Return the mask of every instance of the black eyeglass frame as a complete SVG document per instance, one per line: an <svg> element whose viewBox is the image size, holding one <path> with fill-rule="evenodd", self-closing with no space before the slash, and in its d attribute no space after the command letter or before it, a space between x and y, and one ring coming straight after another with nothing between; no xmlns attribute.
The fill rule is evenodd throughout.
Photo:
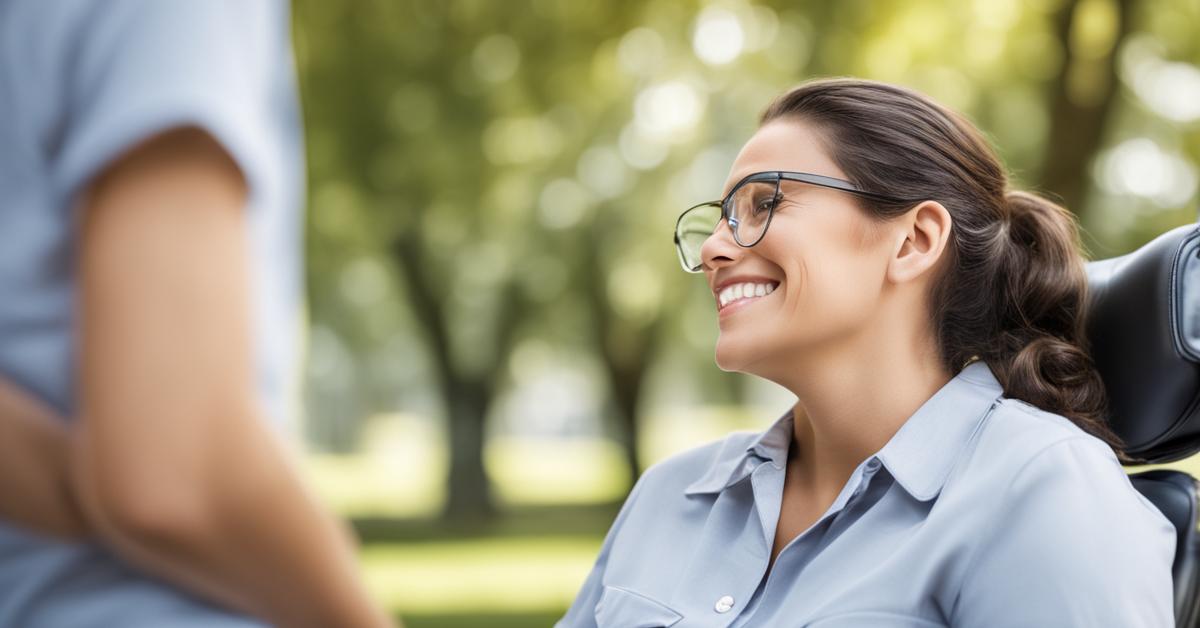
<svg viewBox="0 0 1200 628"><path fill-rule="evenodd" d="M920 201L863 190L848 181L828 176L809 173L789 171L764 171L749 174L737 182L723 199L700 203L684 211L677 220L674 232L674 241L681 264L685 271L691 273L700 272L701 265L689 267L684 257L679 234L680 225L687 214L701 207L720 207L722 216L717 221L725 220L729 224L735 243L744 248L751 248L760 242L768 230L776 208L781 197L780 184L782 180L795 181L841 191L884 202L899 203L915 203ZM775 183L774 201L769 208L767 220L757 238L752 243L744 244L739 240L737 227L739 223L732 213L732 201L737 192L748 183Z"/></svg>

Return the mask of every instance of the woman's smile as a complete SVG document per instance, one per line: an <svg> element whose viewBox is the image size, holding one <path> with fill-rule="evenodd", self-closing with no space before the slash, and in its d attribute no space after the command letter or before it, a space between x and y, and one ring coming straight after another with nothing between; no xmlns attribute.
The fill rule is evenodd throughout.
<svg viewBox="0 0 1200 628"><path fill-rule="evenodd" d="M780 281L757 277L734 277L721 282L713 292L721 317L744 308L772 294L780 286Z"/></svg>

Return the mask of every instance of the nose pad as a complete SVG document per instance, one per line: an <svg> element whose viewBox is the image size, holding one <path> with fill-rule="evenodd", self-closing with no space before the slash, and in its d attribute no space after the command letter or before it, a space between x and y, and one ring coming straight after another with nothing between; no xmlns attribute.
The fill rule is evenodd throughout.
<svg viewBox="0 0 1200 628"><path fill-rule="evenodd" d="M722 219L715 230L702 244L701 253L702 262L704 267L711 269L727 266L737 261L743 255L743 249L735 241L732 230L726 220Z"/></svg>

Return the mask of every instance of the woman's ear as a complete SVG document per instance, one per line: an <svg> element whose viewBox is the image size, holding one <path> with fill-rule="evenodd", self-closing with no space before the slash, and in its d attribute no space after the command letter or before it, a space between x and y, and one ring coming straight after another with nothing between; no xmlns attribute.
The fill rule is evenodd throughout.
<svg viewBox="0 0 1200 628"><path fill-rule="evenodd" d="M935 201L924 201L899 218L896 223L899 227L894 250L887 273L888 279L894 283L902 283L915 280L934 267L941 257L950 237L952 220L948 210L941 204Z"/></svg>

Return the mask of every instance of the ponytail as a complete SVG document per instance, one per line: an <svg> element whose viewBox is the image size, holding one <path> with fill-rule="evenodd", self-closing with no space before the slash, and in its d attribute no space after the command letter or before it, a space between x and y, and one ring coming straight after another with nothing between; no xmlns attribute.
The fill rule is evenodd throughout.
<svg viewBox="0 0 1200 628"><path fill-rule="evenodd" d="M1084 430L1108 443L1125 463L1133 461L1123 455L1123 444L1106 424L1107 402L1104 386L1088 352L1084 324L1088 300L1086 275L1074 215L1062 207L1030 192L1011 191L1005 194L1002 220L998 222L996 250L990 260L995 265L997 342L988 361L1008 396L1067 417Z"/></svg>

